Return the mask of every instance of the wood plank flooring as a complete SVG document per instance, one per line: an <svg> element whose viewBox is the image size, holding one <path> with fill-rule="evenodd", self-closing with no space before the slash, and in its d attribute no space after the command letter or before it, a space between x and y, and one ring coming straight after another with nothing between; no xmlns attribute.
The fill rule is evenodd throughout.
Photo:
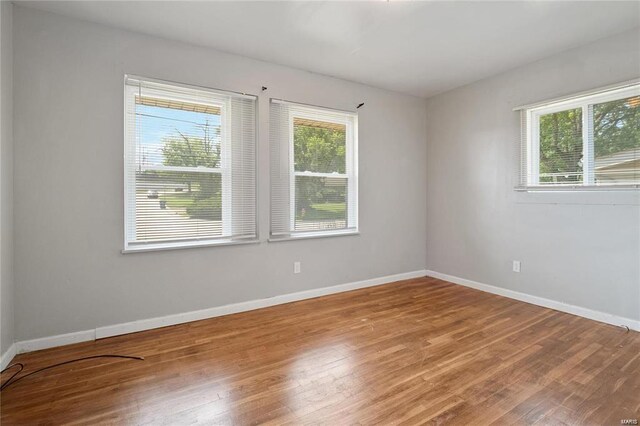
<svg viewBox="0 0 640 426"><path fill-rule="evenodd" d="M206 424L307 424L345 425L352 424L541 424L619 425L621 420L640 418L640 333L634 332L429 278L420 278L217 318L20 355L13 360L25 363L25 372L76 357L107 353L145 356L145 361L97 359L66 365L28 378L1 392L1 424L130 424L143 425Z"/></svg>

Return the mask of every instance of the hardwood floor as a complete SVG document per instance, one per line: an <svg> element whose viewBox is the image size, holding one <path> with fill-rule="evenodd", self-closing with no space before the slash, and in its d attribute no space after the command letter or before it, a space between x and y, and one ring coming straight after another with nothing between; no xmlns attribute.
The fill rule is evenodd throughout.
<svg viewBox="0 0 640 426"><path fill-rule="evenodd" d="M620 420L640 418L640 333L634 332L429 278L420 278L212 319L20 355L13 360L25 363L25 372L76 357L107 353L145 356L145 361L102 359L84 361L52 369L18 382L1 393L1 424L232 424L491 424L620 424Z"/></svg>

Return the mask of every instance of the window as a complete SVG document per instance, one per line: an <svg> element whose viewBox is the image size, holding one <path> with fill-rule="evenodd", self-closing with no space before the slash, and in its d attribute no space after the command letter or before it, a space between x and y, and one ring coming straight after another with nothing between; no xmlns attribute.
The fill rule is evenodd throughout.
<svg viewBox="0 0 640 426"><path fill-rule="evenodd" d="M640 188L640 84L632 84L595 93L522 109L522 121L523 137L521 161L521 186L526 189L551 188L585 189L594 188Z"/></svg>
<svg viewBox="0 0 640 426"><path fill-rule="evenodd" d="M271 239L348 234L357 232L357 114L271 100L270 129L272 186L271 191Z"/></svg>
<svg viewBox="0 0 640 426"><path fill-rule="evenodd" d="M125 251L158 248L168 248L244 241L256 238L255 163L255 97L126 76L125 81Z"/></svg>

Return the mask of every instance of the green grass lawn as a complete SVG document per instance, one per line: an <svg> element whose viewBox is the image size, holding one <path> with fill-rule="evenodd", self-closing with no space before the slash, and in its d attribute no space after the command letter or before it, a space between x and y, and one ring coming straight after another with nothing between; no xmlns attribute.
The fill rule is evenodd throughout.
<svg viewBox="0 0 640 426"><path fill-rule="evenodd" d="M346 217L345 211L346 207L346 203L317 203L319 204L314 204L306 210L304 217L300 217L300 213L297 214L299 220L344 220Z"/></svg>
<svg viewBox="0 0 640 426"><path fill-rule="evenodd" d="M190 193L186 192L180 192L178 193L164 193L160 196L160 200L166 201L168 206L172 208L185 208L189 207L194 203L194 199Z"/></svg>
<svg viewBox="0 0 640 426"><path fill-rule="evenodd" d="M215 196L208 198L195 198L194 193L185 192L181 193L165 193L160 196L160 200L166 201L168 207L174 209L183 210L185 215L194 218L209 220L221 220L221 204L220 195Z"/></svg>

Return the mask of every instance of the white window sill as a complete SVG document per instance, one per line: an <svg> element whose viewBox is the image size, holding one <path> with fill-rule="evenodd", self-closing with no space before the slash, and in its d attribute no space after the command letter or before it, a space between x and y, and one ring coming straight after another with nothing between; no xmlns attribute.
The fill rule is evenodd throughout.
<svg viewBox="0 0 640 426"><path fill-rule="evenodd" d="M238 240L224 239L219 240L205 240L189 242L172 242L158 243L140 244L127 247L121 251L124 254L144 252L171 250L207 247L252 244L259 244L261 240L255 239Z"/></svg>
<svg viewBox="0 0 640 426"><path fill-rule="evenodd" d="M268 242L272 242L291 241L308 239L321 238L337 237L346 236L354 236L361 235L357 229L355 230L348 230L328 231L308 232L278 236L273 236L267 240Z"/></svg>
<svg viewBox="0 0 640 426"><path fill-rule="evenodd" d="M550 185L520 186L513 188L517 191L522 192L595 192L622 191L636 191L640 190L640 185L630 184L632 185L556 185L558 186Z"/></svg>
<svg viewBox="0 0 640 426"><path fill-rule="evenodd" d="M523 204L568 204L591 205L640 205L640 189L631 187L600 186L582 187L544 187L538 186L536 187L519 187L515 188L515 202Z"/></svg>

